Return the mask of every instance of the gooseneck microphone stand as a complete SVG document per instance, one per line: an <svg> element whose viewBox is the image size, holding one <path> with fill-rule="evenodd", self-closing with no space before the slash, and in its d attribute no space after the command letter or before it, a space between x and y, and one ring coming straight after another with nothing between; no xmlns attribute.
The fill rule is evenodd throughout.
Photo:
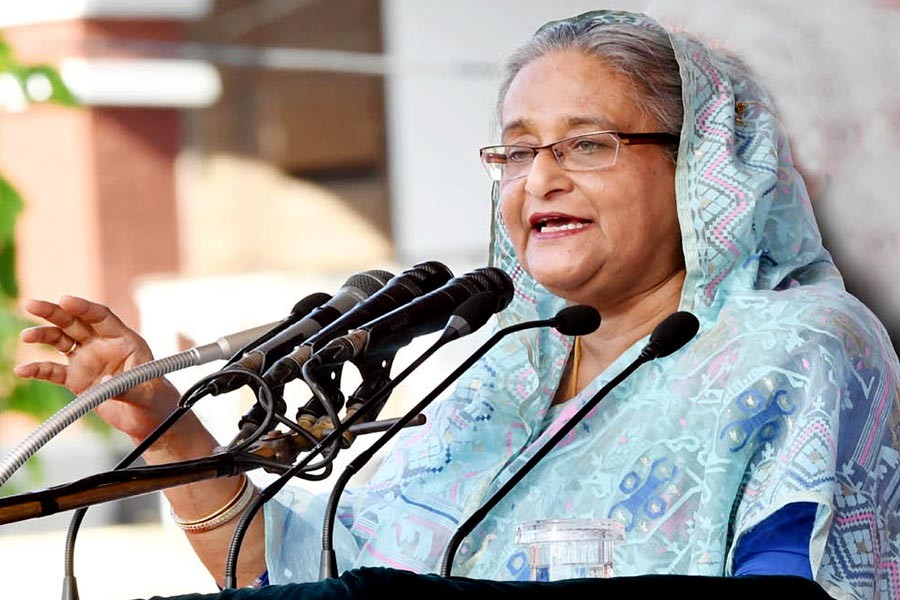
<svg viewBox="0 0 900 600"><path fill-rule="evenodd" d="M484 292L474 296L460 306L451 317L442 335L436 342L384 387L360 404L358 409L342 421L334 420L336 427L309 451L305 457L264 489L243 513L232 536L226 560L224 583L225 588L236 588L236 567L242 542L248 528L259 509L281 489L290 479L307 466L311 459L324 448L331 447L335 453L346 431L358 420L371 413L373 408L381 405L388 394L426 360L444 345L481 327L487 320L496 308L496 300L492 293ZM408 416L395 420L387 431L424 423L422 415ZM308 384L314 383L310 370L313 360L304 364L304 374Z"/></svg>
<svg viewBox="0 0 900 600"><path fill-rule="evenodd" d="M177 408L114 467L113 471L125 470L168 430L177 421L184 416L203 395L202 391L208 383L222 373L217 372L200 380L185 393ZM66 538L62 600L79 600L74 567L74 550L78 532L88 507L77 508L70 521ZM259 382L260 403L266 407L266 415L257 435L249 437L241 445L229 450L234 454L238 454L259 438L268 428L275 416L271 391L260 376L248 372L246 376Z"/></svg>
<svg viewBox="0 0 900 600"><path fill-rule="evenodd" d="M429 393L370 446L351 461L339 477L328 499L322 531L322 555L320 565L320 579L338 577L333 541L334 524L339 498L350 478L372 458L376 452L398 433L405 423L420 413L442 392L503 338L512 333L526 329L551 326L561 330L570 335L583 335L597 329L600 319L596 310L585 306L575 306L561 310L554 318L519 323L499 330L495 333Z"/></svg>
<svg viewBox="0 0 900 600"><path fill-rule="evenodd" d="M104 402L140 384L176 371L230 357L239 357L244 350L273 336L302 318L315 307L327 300L329 296L323 293L314 293L299 301L293 308L290 315L281 321L264 325L224 336L214 342L198 346L177 354L147 362L125 371L83 392L45 421L15 448L0 461L0 487L4 484L29 458L61 431ZM243 348L235 355L234 348Z"/></svg>
<svg viewBox="0 0 900 600"><path fill-rule="evenodd" d="M317 307L331 299L329 294L317 292L306 296L295 304L289 316L281 321L221 338L214 343L194 348L186 352L158 361L151 361L121 374L83 394L88 400L80 400L77 416L81 416L86 410L139 384L172 371L220 359L227 359L226 368L240 358L245 352L266 342L305 317ZM77 536L88 507L83 507L76 510L69 522L66 538L62 600L77 600L78 596L76 579L74 573L74 549ZM189 396L199 392L198 398L206 393L196 386L184 396L177 409L144 440L115 466L113 470L120 470L128 467L168 429L189 410L195 400L191 401ZM208 382L222 375L221 371L203 381ZM271 421L271 410L266 410L266 424ZM191 359L187 361L177 360L183 356ZM164 365L164 370L157 367L157 363Z"/></svg>
<svg viewBox="0 0 900 600"><path fill-rule="evenodd" d="M49 515L74 509L81 509L97 504L159 491L172 487L216 478L232 476L255 469L262 468L270 472L282 472L289 467L289 463L272 459L263 440L258 447L245 450L243 445L234 450L220 452L204 457L159 465L123 468L124 461L111 471L92 475L70 483L36 491L0 498L0 525ZM394 419L351 425L346 431L354 436L384 431L394 423ZM78 598L78 591L72 568L73 536L69 548L69 571L64 582L63 600ZM179 415L173 414L162 427L172 424ZM180 407L178 413L182 414L188 407ZM422 424L421 419L410 424Z"/></svg>
<svg viewBox="0 0 900 600"><path fill-rule="evenodd" d="M496 492L459 527L449 541L444 556L441 571L441 576L450 577L453 559L461 540L473 530L496 504L500 502L513 487L561 440L613 389L643 364L657 358L669 355L683 346L695 335L699 327L699 322L695 316L690 313L679 311L669 316L655 328L648 343L642 350L637 358L599 390L534 453Z"/></svg>

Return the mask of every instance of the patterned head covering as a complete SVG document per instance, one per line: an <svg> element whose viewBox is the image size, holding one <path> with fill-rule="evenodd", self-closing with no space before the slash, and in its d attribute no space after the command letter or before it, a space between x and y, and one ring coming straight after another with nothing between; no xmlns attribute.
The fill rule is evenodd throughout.
<svg viewBox="0 0 900 600"><path fill-rule="evenodd" d="M811 571L829 594L843 598L900 597L900 421L898 360L880 322L845 290L840 275L822 245L804 183L796 171L772 101L739 62L684 35L668 33L680 67L685 112L676 171L676 198L687 274L679 306L701 319L699 336L675 354L645 365L617 387L505 497L461 544L454 561L454 574L503 580L528 578L527 553L513 542L516 524L534 519L600 517L622 522L627 539L615 549L616 575L672 573L704 575L730 574L733 549L743 534L790 502L811 502L818 506L810 549ZM424 572L438 571L447 541L460 524L509 478L580 407L635 358L647 340L637 342L574 399L551 411L550 407L573 340L544 328L510 335L470 370L450 396L429 409L427 425L403 433L366 488L344 493L336 542L341 570L362 565L382 565ZM298 536L316 531L316 501L290 490L266 511L272 577L302 574L305 560L317 565L317 549L302 549ZM499 317L500 326L550 316L565 305L522 270L499 215L495 185L491 262L511 274L517 287L514 301ZM597 10L557 23L626 24L661 30L661 25L641 14Z"/></svg>

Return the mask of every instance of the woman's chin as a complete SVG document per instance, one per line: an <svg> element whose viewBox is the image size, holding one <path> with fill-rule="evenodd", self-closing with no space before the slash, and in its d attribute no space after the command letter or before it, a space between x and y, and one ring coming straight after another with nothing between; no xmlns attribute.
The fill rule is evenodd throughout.
<svg viewBox="0 0 900 600"><path fill-rule="evenodd" d="M575 277L571 271L542 270L538 269L531 273L533 278L552 294L563 298L572 302L584 303L576 299L583 299L586 293L582 279Z"/></svg>

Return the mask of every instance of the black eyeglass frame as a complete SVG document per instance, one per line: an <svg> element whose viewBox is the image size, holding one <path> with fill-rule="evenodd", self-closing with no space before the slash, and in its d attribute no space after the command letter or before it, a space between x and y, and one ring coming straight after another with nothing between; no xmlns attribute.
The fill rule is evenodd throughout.
<svg viewBox="0 0 900 600"><path fill-rule="evenodd" d="M678 145L680 141L679 136L665 132L624 132L609 130L603 130L570 136L547 144L536 146L520 144L498 144L483 147L479 149L479 155L482 163L490 178L494 181L500 181L504 179L501 175L495 177L494 172L499 172L499 169L492 169L493 164L486 159L485 154L489 151L502 148L509 149L520 149L532 151L531 162L537 157L538 151L545 149L552 149L553 146L581 138L604 134L613 135L622 145ZM561 156L552 151L555 159L559 162ZM519 179L526 176L527 172L519 176L507 180ZM567 168L560 163L561 167L567 170L572 170ZM616 152L616 161L618 154L618 146Z"/></svg>

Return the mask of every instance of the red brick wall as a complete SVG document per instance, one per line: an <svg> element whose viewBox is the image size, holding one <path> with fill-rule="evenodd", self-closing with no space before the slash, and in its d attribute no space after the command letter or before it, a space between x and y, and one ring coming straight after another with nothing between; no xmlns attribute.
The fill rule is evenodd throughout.
<svg viewBox="0 0 900 600"><path fill-rule="evenodd" d="M16 114L0 113L0 169L21 191L27 207L17 230L17 265L22 297L56 298L63 293L76 293L105 302L131 324L138 326L138 313L131 296L134 279L142 275L178 271L179 256L175 196L174 161L180 145L179 113L174 109L90 107L74 108L40 106ZM178 39L178 24L163 22L90 22L68 21L9 28L3 32L21 62L57 64L62 56L111 56L97 42L114 38L157 40Z"/></svg>

